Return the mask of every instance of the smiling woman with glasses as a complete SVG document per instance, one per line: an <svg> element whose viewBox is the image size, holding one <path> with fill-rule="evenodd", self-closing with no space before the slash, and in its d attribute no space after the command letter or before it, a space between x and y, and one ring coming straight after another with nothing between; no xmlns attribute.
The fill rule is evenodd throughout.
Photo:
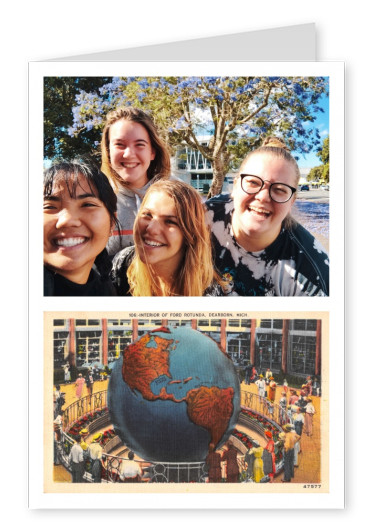
<svg viewBox="0 0 376 531"><path fill-rule="evenodd" d="M215 250L215 264L228 284L228 295L265 296L329 296L329 258L317 240L291 217L291 210L295 200L300 174L296 161L282 141L274 137L267 137L260 148L253 151L245 158L235 179L232 195L221 195L207 201L212 231L212 238Z"/></svg>
<svg viewBox="0 0 376 531"><path fill-rule="evenodd" d="M290 200L293 195L296 191L296 188L290 186L284 183L279 182L270 183L269 190L269 195L272 200L278 203L284 203ZM266 181L254 175L240 174L242 190L246 193L250 195L254 195L258 193L262 190L264 186Z"/></svg>

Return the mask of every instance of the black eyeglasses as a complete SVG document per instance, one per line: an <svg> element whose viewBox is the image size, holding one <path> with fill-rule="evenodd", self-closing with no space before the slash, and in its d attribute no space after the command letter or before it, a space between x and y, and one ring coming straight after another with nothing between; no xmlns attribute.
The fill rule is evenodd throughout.
<svg viewBox="0 0 376 531"><path fill-rule="evenodd" d="M292 196L296 191L297 189L286 184L278 182L274 182L269 184L269 195L272 200L278 203L284 203L290 200ZM257 176L245 174L240 174L241 182L241 187L244 192L250 195L254 195L261 191L267 181L265 181L261 178Z"/></svg>

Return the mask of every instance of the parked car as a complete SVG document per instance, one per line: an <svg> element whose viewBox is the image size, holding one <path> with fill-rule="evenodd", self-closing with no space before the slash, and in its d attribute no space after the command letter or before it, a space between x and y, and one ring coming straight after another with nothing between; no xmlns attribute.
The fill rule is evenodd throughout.
<svg viewBox="0 0 376 531"><path fill-rule="evenodd" d="M302 185L300 189L300 191L309 191L309 185L307 184L303 185Z"/></svg>

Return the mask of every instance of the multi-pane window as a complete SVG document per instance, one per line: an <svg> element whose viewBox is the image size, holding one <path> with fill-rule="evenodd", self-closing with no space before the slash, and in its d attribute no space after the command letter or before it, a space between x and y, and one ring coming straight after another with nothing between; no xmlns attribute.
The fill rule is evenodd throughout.
<svg viewBox="0 0 376 531"><path fill-rule="evenodd" d="M75 323L77 327L88 326L100 326L100 320L98 319L77 319L76 318Z"/></svg>
<svg viewBox="0 0 376 531"><path fill-rule="evenodd" d="M107 323L108 327L116 326L120 326L131 327L132 325L131 320L129 319L107 319Z"/></svg>
<svg viewBox="0 0 376 531"><path fill-rule="evenodd" d="M191 321L189 320L179 320L169 319L168 322L168 326L174 327L178 327L185 326L191 327Z"/></svg>
<svg viewBox="0 0 376 531"><path fill-rule="evenodd" d="M270 368L273 370L281 370L282 350L282 333L270 330L270 332L261 332L257 333L256 342L256 354L258 358L258 365L263 370Z"/></svg>
<svg viewBox="0 0 376 531"><path fill-rule="evenodd" d="M162 325L162 320L157 320L143 319L139 319L138 322L138 326L141 327L147 327L151 330Z"/></svg>
<svg viewBox="0 0 376 531"><path fill-rule="evenodd" d="M61 368L64 364L68 362L69 348L68 340L69 332L67 331L60 331L58 332L54 332L53 346L54 364L54 368Z"/></svg>
<svg viewBox="0 0 376 531"><path fill-rule="evenodd" d="M53 322L53 326L65 326L65 319L54 319Z"/></svg>
<svg viewBox="0 0 376 531"><path fill-rule="evenodd" d="M108 363L110 363L123 354L125 349L132 341L132 330L109 330L108 335Z"/></svg>
<svg viewBox="0 0 376 531"><path fill-rule="evenodd" d="M246 333L227 333L227 351L230 356L235 363L249 363L250 357L250 334Z"/></svg>
<svg viewBox="0 0 376 531"><path fill-rule="evenodd" d="M264 328L282 330L283 326L283 320L281 319L261 319L260 322L259 328Z"/></svg>
<svg viewBox="0 0 376 531"><path fill-rule="evenodd" d="M296 335L298 334L290 336L290 363L289 372L307 375L313 375L315 371L316 343L316 335Z"/></svg>
<svg viewBox="0 0 376 531"><path fill-rule="evenodd" d="M76 366L81 367L86 364L100 363L102 358L102 348L101 344L102 336L102 331L88 331L80 331L76 332Z"/></svg>
<svg viewBox="0 0 376 531"><path fill-rule="evenodd" d="M316 331L317 327L317 320L311 320L299 319L295 319L290 321L290 329L294 330L309 331Z"/></svg>

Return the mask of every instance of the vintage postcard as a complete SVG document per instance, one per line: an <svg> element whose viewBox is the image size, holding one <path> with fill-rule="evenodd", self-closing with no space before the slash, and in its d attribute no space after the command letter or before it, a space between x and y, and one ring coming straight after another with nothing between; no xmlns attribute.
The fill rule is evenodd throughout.
<svg viewBox="0 0 376 531"><path fill-rule="evenodd" d="M222 493L243 495L288 493L325 496L330 492L329 471L330 408L329 353L329 316L327 312L159 312L44 312L44 350L45 370L44 393L44 492L49 493L94 493L155 494L168 493L205 494Z"/></svg>

